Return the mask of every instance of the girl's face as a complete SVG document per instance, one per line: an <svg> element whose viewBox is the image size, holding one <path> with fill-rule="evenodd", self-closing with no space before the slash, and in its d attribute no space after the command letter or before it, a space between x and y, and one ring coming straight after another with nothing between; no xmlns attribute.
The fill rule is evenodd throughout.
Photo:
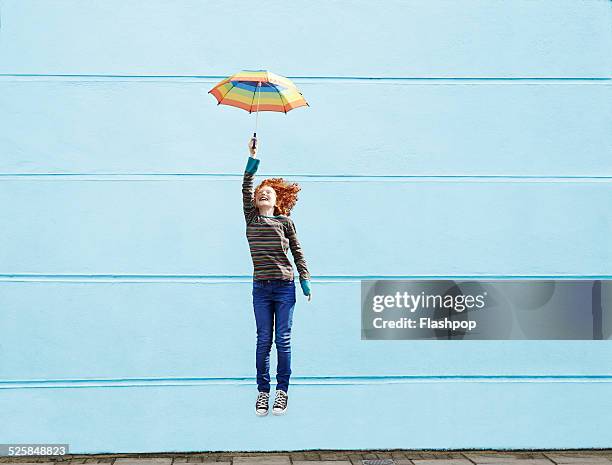
<svg viewBox="0 0 612 465"><path fill-rule="evenodd" d="M266 185L261 188L258 192L256 198L256 208L267 207L275 207L276 203L276 194L274 190L271 186Z"/></svg>

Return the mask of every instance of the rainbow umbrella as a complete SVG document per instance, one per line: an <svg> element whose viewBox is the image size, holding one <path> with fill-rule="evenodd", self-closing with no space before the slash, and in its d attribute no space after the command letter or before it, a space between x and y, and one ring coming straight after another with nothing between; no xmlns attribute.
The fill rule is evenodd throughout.
<svg viewBox="0 0 612 465"><path fill-rule="evenodd" d="M293 82L289 79L265 70L243 70L221 81L212 88L208 93L212 94L217 100L217 105L223 104L243 109L250 113L256 112L255 130L253 137L256 138L259 111L287 112L298 107L309 105ZM255 148L255 140L252 147Z"/></svg>

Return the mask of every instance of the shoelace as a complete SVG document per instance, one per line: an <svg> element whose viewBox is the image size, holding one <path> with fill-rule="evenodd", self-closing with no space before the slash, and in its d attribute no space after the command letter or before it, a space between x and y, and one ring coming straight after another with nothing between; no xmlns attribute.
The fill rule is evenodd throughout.
<svg viewBox="0 0 612 465"><path fill-rule="evenodd" d="M277 391L273 408L278 408L283 409L286 407L287 403L287 394L284 393L284 391Z"/></svg>
<svg viewBox="0 0 612 465"><path fill-rule="evenodd" d="M258 408L266 409L268 405L269 393L261 392L258 395L256 403L256 408L260 409Z"/></svg>

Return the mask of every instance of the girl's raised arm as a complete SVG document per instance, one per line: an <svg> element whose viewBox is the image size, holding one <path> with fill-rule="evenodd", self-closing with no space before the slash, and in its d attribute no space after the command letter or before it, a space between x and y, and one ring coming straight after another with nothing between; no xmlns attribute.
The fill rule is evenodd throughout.
<svg viewBox="0 0 612 465"><path fill-rule="evenodd" d="M249 142L249 147L250 155L244 173L242 186L243 206L243 211L247 225L256 214L256 208L254 204L253 193L254 195L253 183L254 175L257 170L260 160L256 159L256 154L257 148L253 149L252 144L254 138L251 138Z"/></svg>

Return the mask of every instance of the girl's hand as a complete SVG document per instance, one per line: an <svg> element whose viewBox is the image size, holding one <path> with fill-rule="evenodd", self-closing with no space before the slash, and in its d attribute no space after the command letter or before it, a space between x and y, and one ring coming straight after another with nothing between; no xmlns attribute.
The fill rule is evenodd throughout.
<svg viewBox="0 0 612 465"><path fill-rule="evenodd" d="M250 155L251 157L255 158L258 147L257 146L257 140L255 137L251 137L248 144ZM252 149L253 144L253 142L254 140L256 145L254 150L253 147Z"/></svg>
<svg viewBox="0 0 612 465"><path fill-rule="evenodd" d="M307 298L309 303L310 302L312 297L312 293L309 279L300 279L300 283L302 290L304 294Z"/></svg>

